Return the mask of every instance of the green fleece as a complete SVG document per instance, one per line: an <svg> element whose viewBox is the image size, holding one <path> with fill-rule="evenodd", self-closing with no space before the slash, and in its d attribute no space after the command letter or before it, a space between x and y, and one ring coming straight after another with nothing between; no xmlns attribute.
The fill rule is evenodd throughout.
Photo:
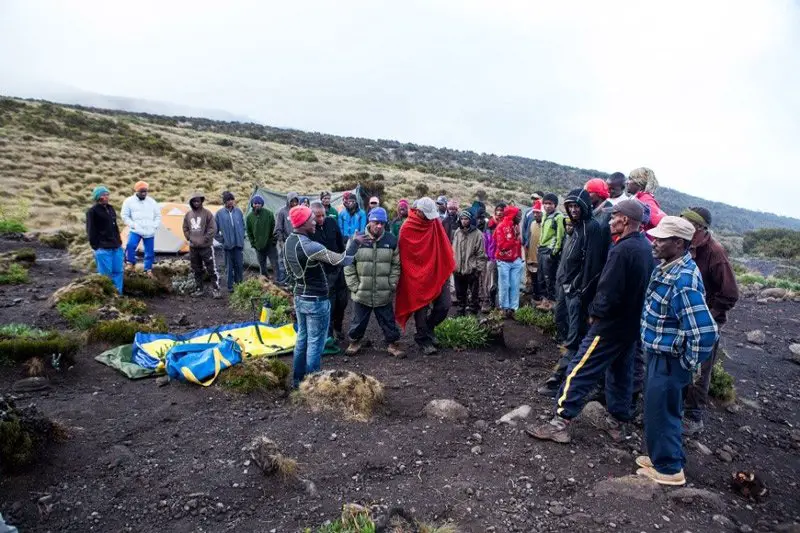
<svg viewBox="0 0 800 533"><path fill-rule="evenodd" d="M275 227L275 218L272 212L265 208L261 208L257 215L254 209L246 216L246 233L249 241L255 250L262 250L275 244L275 237L274 233Z"/></svg>
<svg viewBox="0 0 800 533"><path fill-rule="evenodd" d="M557 211L546 217L542 222L541 226L540 242L540 246L551 249L554 256L558 255L561 250L565 235L565 226L564 215Z"/></svg>

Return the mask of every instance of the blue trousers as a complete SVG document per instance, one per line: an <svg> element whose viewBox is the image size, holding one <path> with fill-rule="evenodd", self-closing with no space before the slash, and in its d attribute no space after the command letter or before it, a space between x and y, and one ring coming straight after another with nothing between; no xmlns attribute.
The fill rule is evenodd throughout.
<svg viewBox="0 0 800 533"><path fill-rule="evenodd" d="M497 261L499 298L499 305L501 309L511 309L516 310L519 308L520 286L523 261L519 258L512 262L502 261Z"/></svg>
<svg viewBox="0 0 800 533"><path fill-rule="evenodd" d="M326 343L331 311L330 301L327 297L322 299L305 298L297 295L294 300L297 319L297 333L293 359L293 385L296 389L307 373L318 372L321 368L321 357Z"/></svg>
<svg viewBox="0 0 800 533"><path fill-rule="evenodd" d="M571 419L577 416L585 405L587 398L601 380L605 377L606 406L610 414L616 419L622 422L629 422L632 417L632 404L634 373L634 358L636 354L636 340L596 335L596 326L592 326L567 367L567 376L557 395L556 413L563 418Z"/></svg>
<svg viewBox="0 0 800 533"><path fill-rule="evenodd" d="M128 264L135 265L137 260L136 253L140 241L143 241L144 253L144 270L149 272L152 268L155 254L154 249L154 237L143 237L134 232L130 232L125 252L126 252L126 260Z"/></svg>
<svg viewBox="0 0 800 533"><path fill-rule="evenodd" d="M657 471L664 474L674 474L682 470L685 464L685 457L682 446L682 425L684 390L692 381L692 373L684 369L679 360L671 355L648 352L647 358L646 381L644 395L644 426L645 440L649 456Z"/></svg>
<svg viewBox="0 0 800 533"><path fill-rule="evenodd" d="M243 255L243 248L239 247L234 247L233 249L224 249L227 275L227 287L229 291L232 291L235 283L239 283L243 281L244 266Z"/></svg>
<svg viewBox="0 0 800 533"><path fill-rule="evenodd" d="M96 262L97 272L102 275L110 278L120 294L123 292L123 250L121 247L114 249L97 249L94 253Z"/></svg>

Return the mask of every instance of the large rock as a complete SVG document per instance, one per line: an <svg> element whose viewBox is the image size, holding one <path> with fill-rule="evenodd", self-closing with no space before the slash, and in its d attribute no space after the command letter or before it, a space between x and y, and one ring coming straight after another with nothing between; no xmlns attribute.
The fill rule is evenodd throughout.
<svg viewBox="0 0 800 533"><path fill-rule="evenodd" d="M637 475L629 475L621 477L606 479L595 484L594 489L595 494L602 496L605 495L612 495L630 499L648 501L654 498L659 489L659 485L654 481L646 477Z"/></svg>
<svg viewBox="0 0 800 533"><path fill-rule="evenodd" d="M718 494L707 490L694 488L683 487L670 492L668 497L674 501L684 503L693 504L699 501L704 503L711 507L720 510L724 509L725 505L723 498Z"/></svg>
<svg viewBox="0 0 800 533"><path fill-rule="evenodd" d="M752 344L759 345L764 345L766 342L766 337L765 333L761 330L755 330L747 333L746 336L748 342Z"/></svg>
<svg viewBox="0 0 800 533"><path fill-rule="evenodd" d="M441 419L458 420L462 420L469 417L469 413L466 407L451 399L436 399L428 403L424 409L424 413L428 416Z"/></svg>
<svg viewBox="0 0 800 533"><path fill-rule="evenodd" d="M16 393L34 392L46 390L50 388L50 381L45 377L37 376L23 379L16 381L12 386L12 391Z"/></svg>
<svg viewBox="0 0 800 533"><path fill-rule="evenodd" d="M516 421L519 420L526 419L530 414L532 408L528 405L522 405L504 415L500 419L495 422L498 424L505 423L514 426L516 425Z"/></svg>
<svg viewBox="0 0 800 533"><path fill-rule="evenodd" d="M786 289L778 288L770 288L762 290L760 294L760 298L774 298L779 300L783 300L786 296L788 291Z"/></svg>
<svg viewBox="0 0 800 533"><path fill-rule="evenodd" d="M793 344L789 346L789 350L791 354L791 360L798 364L800 364L800 344Z"/></svg>

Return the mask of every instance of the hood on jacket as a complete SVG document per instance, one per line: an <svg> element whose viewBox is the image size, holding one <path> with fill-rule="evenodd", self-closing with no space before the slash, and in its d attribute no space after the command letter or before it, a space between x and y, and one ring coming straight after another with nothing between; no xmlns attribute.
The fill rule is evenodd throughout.
<svg viewBox="0 0 800 533"><path fill-rule="evenodd" d="M513 221L514 217L520 212L519 208L515 206L506 206L504 210L504 214L503 217L508 220Z"/></svg>
<svg viewBox="0 0 800 533"><path fill-rule="evenodd" d="M580 189L572 189L566 197L564 201L564 206L568 203L577 203L581 210L581 220L590 220L592 217L592 206L589 192L582 188Z"/></svg>
<svg viewBox="0 0 800 533"><path fill-rule="evenodd" d="M192 193L191 193L189 197L188 202L191 208L191 202L195 199L201 199L204 203L205 199L205 194L200 191L196 191Z"/></svg>
<svg viewBox="0 0 800 533"><path fill-rule="evenodd" d="M286 205L289 206L289 205L292 200L297 200L299 203L300 199L299 194L295 192L289 192L286 197Z"/></svg>

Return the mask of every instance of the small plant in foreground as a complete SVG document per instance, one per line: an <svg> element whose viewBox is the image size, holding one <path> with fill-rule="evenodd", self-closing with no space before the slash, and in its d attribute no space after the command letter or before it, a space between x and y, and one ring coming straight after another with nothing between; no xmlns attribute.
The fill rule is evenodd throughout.
<svg viewBox="0 0 800 533"><path fill-rule="evenodd" d="M288 365L276 358L269 357L247 358L241 363L226 370L219 376L218 383L222 386L233 391L245 394L271 390L285 387L286 379L291 371Z"/></svg>
<svg viewBox="0 0 800 533"><path fill-rule="evenodd" d="M734 378L724 368L722 364L722 357L720 357L714 365L712 371L709 392L710 396L726 403L734 402L736 395L734 384Z"/></svg>
<svg viewBox="0 0 800 533"><path fill-rule="evenodd" d="M556 332L556 327L554 317L552 313L539 310L529 306L524 306L515 311L515 320L524 325L531 326L535 326L541 329L544 335L555 336Z"/></svg>
<svg viewBox="0 0 800 533"><path fill-rule="evenodd" d="M29 282L28 271L23 266L17 263L10 263L4 270L0 270L0 285L23 284Z"/></svg>
<svg viewBox="0 0 800 533"><path fill-rule="evenodd" d="M488 335L485 329L481 327L477 319L472 316L464 316L460 317L448 318L436 327L434 333L440 345L446 348L455 348L462 349L484 347L488 342Z"/></svg>
<svg viewBox="0 0 800 533"><path fill-rule="evenodd" d="M250 278L234 286L234 290L229 297L229 305L232 309L240 311L249 311L251 308L251 302L255 300L266 298L266 292L257 278Z"/></svg>
<svg viewBox="0 0 800 533"><path fill-rule="evenodd" d="M72 327L79 330L88 330L97 322L97 318L95 314L98 309L97 304L64 302L59 302L56 306L57 310L62 317L69 322Z"/></svg>
<svg viewBox="0 0 800 533"><path fill-rule="evenodd" d="M89 340L92 342L107 342L113 344L128 344L132 343L137 332L152 333L164 333L168 329L165 321L163 317L156 317L148 323L142 323L121 319L102 321L96 323L89 331Z"/></svg>
<svg viewBox="0 0 800 533"><path fill-rule="evenodd" d="M0 235L5 235L21 233L25 233L27 230L26 226L21 222L14 220L0 220Z"/></svg>

